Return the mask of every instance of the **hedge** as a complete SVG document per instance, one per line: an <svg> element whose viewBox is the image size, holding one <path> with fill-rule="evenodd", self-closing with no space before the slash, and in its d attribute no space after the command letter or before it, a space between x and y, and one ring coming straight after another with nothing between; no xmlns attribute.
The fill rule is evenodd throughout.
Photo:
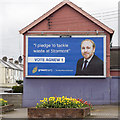
<svg viewBox="0 0 120 120"><path fill-rule="evenodd" d="M13 93L23 93L23 85L19 85L21 86L14 86L12 87Z"/></svg>

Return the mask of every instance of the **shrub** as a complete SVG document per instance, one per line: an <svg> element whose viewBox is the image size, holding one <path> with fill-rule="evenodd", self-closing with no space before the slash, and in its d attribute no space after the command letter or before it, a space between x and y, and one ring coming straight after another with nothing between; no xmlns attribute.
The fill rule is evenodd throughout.
<svg viewBox="0 0 120 120"><path fill-rule="evenodd" d="M14 86L12 87L13 93L23 93L23 85L19 86Z"/></svg>
<svg viewBox="0 0 120 120"><path fill-rule="evenodd" d="M40 103L37 103L36 108L77 108L90 107L90 109L92 109L92 105L90 104L88 104L88 102L84 100L77 98L79 99L71 98L73 97L68 98L63 96L61 97L54 97L44 98L44 100L40 100Z"/></svg>
<svg viewBox="0 0 120 120"><path fill-rule="evenodd" d="M0 99L0 106L3 106L8 105L7 101L1 98Z"/></svg>

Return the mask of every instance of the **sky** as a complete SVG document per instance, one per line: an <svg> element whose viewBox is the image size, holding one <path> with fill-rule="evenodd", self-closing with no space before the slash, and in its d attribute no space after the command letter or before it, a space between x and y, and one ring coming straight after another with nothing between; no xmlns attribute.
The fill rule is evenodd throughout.
<svg viewBox="0 0 120 120"><path fill-rule="evenodd" d="M38 18L54 7L58 4L64 0L0 0L0 58L4 57L2 56L8 56L6 57L11 58L18 59L19 55L23 56L23 35L20 34L19 31ZM118 4L119 0L69 0L72 2L102 22L106 25L114 30L115 32L113 36L112 42L113 46L117 46L118 44Z"/></svg>

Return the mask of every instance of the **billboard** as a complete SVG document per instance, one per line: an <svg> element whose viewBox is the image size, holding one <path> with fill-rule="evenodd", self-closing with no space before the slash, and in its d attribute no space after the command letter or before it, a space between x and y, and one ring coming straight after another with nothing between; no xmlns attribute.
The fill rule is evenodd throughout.
<svg viewBox="0 0 120 120"><path fill-rule="evenodd" d="M88 36L73 36L69 37L51 36L26 36L26 77L74 77L72 78L81 77L106 77L106 36L104 35L98 35L90 36L86 35Z"/></svg>

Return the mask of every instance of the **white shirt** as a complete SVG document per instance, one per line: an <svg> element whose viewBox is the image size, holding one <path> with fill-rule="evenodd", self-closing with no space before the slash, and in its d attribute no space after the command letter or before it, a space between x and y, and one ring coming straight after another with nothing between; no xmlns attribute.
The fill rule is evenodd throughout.
<svg viewBox="0 0 120 120"><path fill-rule="evenodd" d="M87 67L89 63L94 55L94 53L88 60L87 58L88 63L87 61L86 67ZM82 67L82 71L83 69L85 64L85 60L86 60L84 57L84 61Z"/></svg>

